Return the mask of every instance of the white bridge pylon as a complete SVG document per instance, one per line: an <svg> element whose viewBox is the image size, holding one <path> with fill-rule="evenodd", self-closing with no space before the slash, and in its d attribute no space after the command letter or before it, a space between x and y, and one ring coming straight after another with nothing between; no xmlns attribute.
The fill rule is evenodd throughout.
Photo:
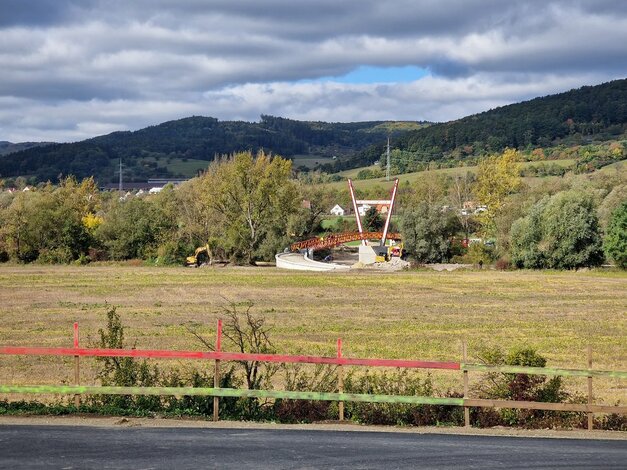
<svg viewBox="0 0 627 470"><path fill-rule="evenodd" d="M363 227L358 209L358 205L366 204L376 206L388 206L382 239L381 238L380 246L385 246L386 239L388 234L391 217L395 202L399 181L397 177L394 182L394 185L391 192L391 196L389 200L357 200L355 197L355 193L352 180L348 178L348 183L352 202L358 228L360 234L364 233ZM362 240L362 245L366 247L367 243L366 240Z"/></svg>

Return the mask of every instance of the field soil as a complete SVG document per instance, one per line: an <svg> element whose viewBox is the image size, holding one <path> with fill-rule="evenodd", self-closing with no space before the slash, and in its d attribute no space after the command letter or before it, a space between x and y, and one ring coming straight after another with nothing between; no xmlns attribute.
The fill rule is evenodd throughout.
<svg viewBox="0 0 627 470"><path fill-rule="evenodd" d="M265 316L272 329L270 335L278 353L293 353L335 355L335 341L342 336L345 357L400 358L461 361L461 340L467 340L470 362L478 361L484 348L496 346L505 350L518 346L531 346L548 359L548 366L576 368L587 367L586 347L593 345L593 368L627 370L627 273L607 271L549 272L446 271L307 273L283 271L276 268L165 268L110 265L78 267L19 266L3 265L0 270L0 345L18 345L72 347L72 322L79 321L82 346L94 345L105 322L107 308L115 305L126 327L126 344L140 348L183 349L206 350L191 330L213 343L216 322L229 302L251 300L254 313ZM73 358L0 356L0 382L7 384L52 384L73 383ZM594 389L598 402L610 404L627 399L626 381L594 378ZM457 371L431 372L439 391L462 390L462 375ZM82 360L81 383L96 384L94 359L86 358ZM586 392L586 378L565 379L569 391ZM210 368L210 364L187 361L168 361L169 366L179 368ZM482 376L470 373L474 382Z"/></svg>

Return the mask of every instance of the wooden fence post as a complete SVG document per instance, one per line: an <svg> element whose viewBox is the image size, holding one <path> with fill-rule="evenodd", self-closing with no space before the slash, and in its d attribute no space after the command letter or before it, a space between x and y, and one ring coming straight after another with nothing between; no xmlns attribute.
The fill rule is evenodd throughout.
<svg viewBox="0 0 627 470"><path fill-rule="evenodd" d="M587 379L588 385L588 403L590 406L593 402L593 396L592 377L590 374ZM588 369L591 370L592 368L592 346L588 345L587 351L588 363ZM587 412L588 424L588 430L591 431L593 430L593 420L594 416L593 412Z"/></svg>
<svg viewBox="0 0 627 470"><path fill-rule="evenodd" d="M468 371L464 369L463 374L464 399L468 399L469 390L469 382ZM465 427L470 427L470 408L464 405L464 421ZM462 352L464 368L467 361L467 345L466 340L462 340Z"/></svg>
<svg viewBox="0 0 627 470"><path fill-rule="evenodd" d="M338 393L344 393L343 374L343 368L341 364L338 367ZM339 418L340 422L344 420L344 402L340 401L338 404ZM338 337L337 344L337 355L338 359L342 357L342 339Z"/></svg>
<svg viewBox="0 0 627 470"><path fill-rule="evenodd" d="M222 323L222 319L218 319L217 323L217 327L215 349L216 352L221 352ZM214 388L220 388L220 360L216 359L215 361L214 380ZM214 395L213 402L213 421L219 421L219 397Z"/></svg>
<svg viewBox="0 0 627 470"><path fill-rule="evenodd" d="M76 386L80 385L80 359L78 355L74 355L74 382ZM74 348L77 349L79 348L79 329L78 322L75 322L73 326L74 332ZM77 410L80 406L81 399L79 394L74 395L74 403Z"/></svg>

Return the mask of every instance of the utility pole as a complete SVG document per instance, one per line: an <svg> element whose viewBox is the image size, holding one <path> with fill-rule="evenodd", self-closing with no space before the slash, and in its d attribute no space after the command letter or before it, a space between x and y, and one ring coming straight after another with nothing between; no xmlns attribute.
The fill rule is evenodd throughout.
<svg viewBox="0 0 627 470"><path fill-rule="evenodd" d="M386 174L386 181L390 181L390 140L388 136L387 143L387 150L386 154L387 154Z"/></svg>
<svg viewBox="0 0 627 470"><path fill-rule="evenodd" d="M119 196L122 197L123 187L122 165L122 160L120 157L119 166Z"/></svg>

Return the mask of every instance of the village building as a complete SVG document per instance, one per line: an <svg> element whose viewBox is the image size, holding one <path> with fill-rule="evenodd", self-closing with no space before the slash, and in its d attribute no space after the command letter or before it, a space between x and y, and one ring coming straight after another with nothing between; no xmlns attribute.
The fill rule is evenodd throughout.
<svg viewBox="0 0 627 470"><path fill-rule="evenodd" d="M338 204L337 204L330 210L330 214L337 216L342 216L346 215L346 210Z"/></svg>

